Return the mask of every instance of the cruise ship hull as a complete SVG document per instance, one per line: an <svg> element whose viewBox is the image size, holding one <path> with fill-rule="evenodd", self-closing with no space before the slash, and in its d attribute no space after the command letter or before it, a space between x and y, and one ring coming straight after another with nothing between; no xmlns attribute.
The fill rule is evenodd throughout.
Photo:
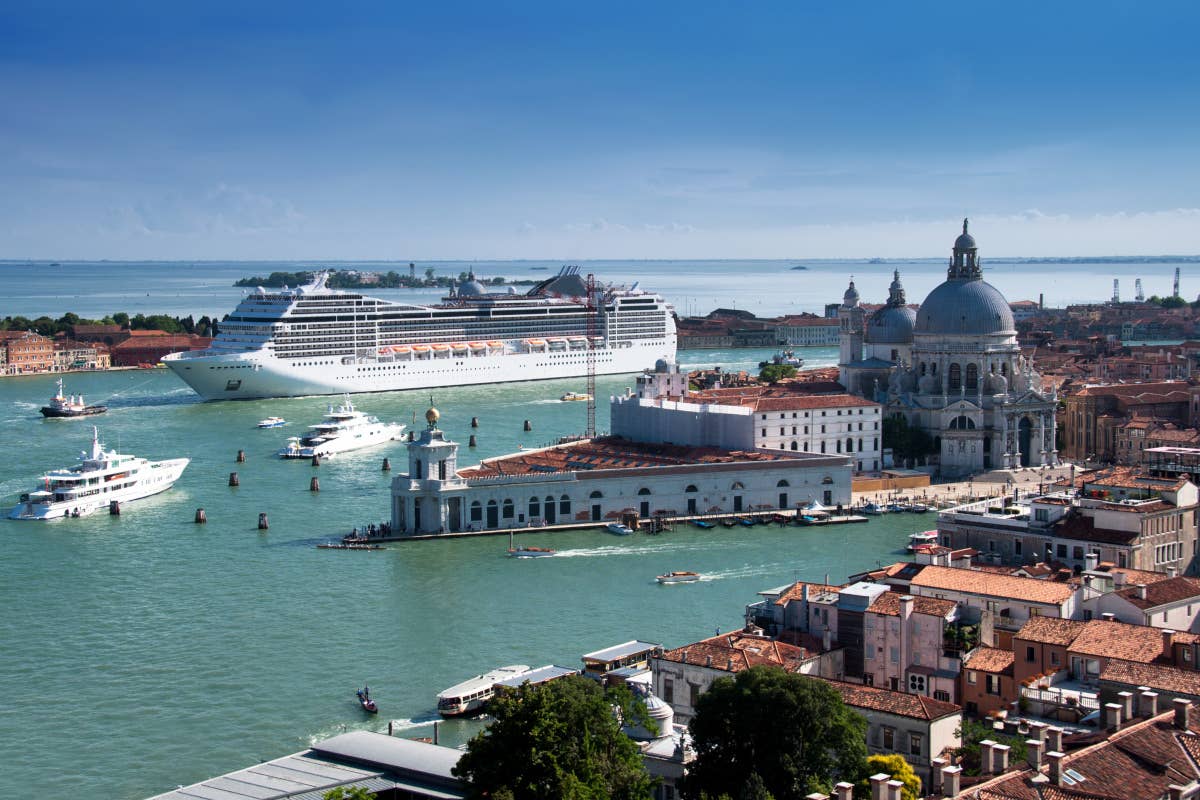
<svg viewBox="0 0 1200 800"><path fill-rule="evenodd" d="M249 399L389 391L578 377L587 375L587 352L582 349L564 351L453 356L442 358L359 362L346 364L334 358L333 363L306 365L302 359L284 360L264 350L229 354L173 354L162 361L205 400ZM637 373L654 366L657 359L675 357L676 343L673 335L668 338L633 340L616 349L600 348L595 351L596 375Z"/></svg>

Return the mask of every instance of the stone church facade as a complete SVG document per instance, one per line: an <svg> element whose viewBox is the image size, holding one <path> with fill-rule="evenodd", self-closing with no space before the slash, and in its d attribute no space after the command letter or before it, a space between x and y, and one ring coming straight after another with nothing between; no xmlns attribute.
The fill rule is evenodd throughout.
<svg viewBox="0 0 1200 800"><path fill-rule="evenodd" d="M852 281L838 312L840 332L839 378L849 391L885 404L887 415L904 417L909 425L923 430L933 437L940 474L951 479L982 471L1058 464L1055 436L1058 395L1053 387L1046 389L1032 362L1021 354L1011 308L1001 293L984 280L977 246L964 219L962 234L955 241L946 280L929 293L916 312L907 307L898 272L894 276L887 304L867 317L859 304L859 295Z"/></svg>

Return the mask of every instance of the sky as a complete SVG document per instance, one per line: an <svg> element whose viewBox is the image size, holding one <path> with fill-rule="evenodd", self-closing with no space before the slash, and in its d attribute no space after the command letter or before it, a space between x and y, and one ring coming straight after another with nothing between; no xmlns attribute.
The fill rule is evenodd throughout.
<svg viewBox="0 0 1200 800"><path fill-rule="evenodd" d="M0 259L549 259L848 258L944 256L967 215L984 256L1200 254L1200 49L1194 45L1200 6L1192 2L713 2L457 2L453 3L89 2L8 0L0 6Z"/></svg>

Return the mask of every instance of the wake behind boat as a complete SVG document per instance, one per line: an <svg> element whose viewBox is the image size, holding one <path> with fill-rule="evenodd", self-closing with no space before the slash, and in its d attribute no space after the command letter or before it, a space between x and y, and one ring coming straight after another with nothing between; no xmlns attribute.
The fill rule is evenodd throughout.
<svg viewBox="0 0 1200 800"><path fill-rule="evenodd" d="M101 405L86 405L82 394L68 396L64 396L63 381L60 377L57 382L58 391L50 400L48 404L40 409L41 413L48 418L70 418L96 415L107 412L107 406Z"/></svg>
<svg viewBox="0 0 1200 800"><path fill-rule="evenodd" d="M331 404L322 422L310 427L306 435L289 438L287 443L278 453L279 457L297 459L329 456L375 445L400 438L405 428L404 424L383 422L356 409L348 396L336 409Z"/></svg>
<svg viewBox="0 0 1200 800"><path fill-rule="evenodd" d="M63 517L80 517L108 507L115 501L121 504L151 496L171 488L189 463L189 459L183 458L153 462L143 458L104 450L99 440L97 428L93 427L92 450L81 452L78 465L46 473L41 479L43 488L21 495L20 501L9 513L10 520L45 520Z"/></svg>
<svg viewBox="0 0 1200 800"><path fill-rule="evenodd" d="M221 322L219 334L208 349L170 354L161 361L206 400L323 395L578 377L588 375L590 361L599 375L639 372L662 358L675 358L676 336L672 306L659 295L636 288L590 282L573 267L567 267L523 293L490 290L472 276L436 305L422 306L390 301L326 287L327 272L305 287L268 291L261 287L247 297Z"/></svg>

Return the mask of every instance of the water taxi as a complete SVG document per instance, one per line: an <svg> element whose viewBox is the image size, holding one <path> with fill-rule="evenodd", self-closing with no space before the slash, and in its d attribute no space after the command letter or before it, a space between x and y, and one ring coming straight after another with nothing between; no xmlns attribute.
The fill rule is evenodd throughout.
<svg viewBox="0 0 1200 800"><path fill-rule="evenodd" d="M701 574L691 571L673 571L656 577L657 582L661 584L673 584L699 581L701 578Z"/></svg>

